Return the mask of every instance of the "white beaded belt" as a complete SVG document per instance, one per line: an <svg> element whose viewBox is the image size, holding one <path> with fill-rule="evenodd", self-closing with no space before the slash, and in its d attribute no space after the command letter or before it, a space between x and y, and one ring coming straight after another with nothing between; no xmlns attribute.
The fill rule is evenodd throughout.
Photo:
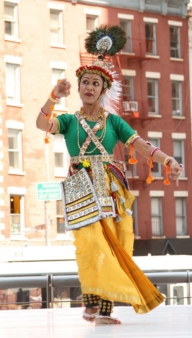
<svg viewBox="0 0 192 338"><path fill-rule="evenodd" d="M85 160L89 160L91 162L110 162L114 161L114 155L112 154L110 155L89 155L79 156L71 157L70 162L70 164L75 164L80 163Z"/></svg>

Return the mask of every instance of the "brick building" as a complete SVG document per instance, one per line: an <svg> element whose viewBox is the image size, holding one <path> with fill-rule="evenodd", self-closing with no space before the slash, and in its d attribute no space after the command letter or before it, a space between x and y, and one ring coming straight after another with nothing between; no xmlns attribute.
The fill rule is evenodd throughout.
<svg viewBox="0 0 192 338"><path fill-rule="evenodd" d="M61 201L51 201L47 203L37 200L36 183L48 181L54 182L63 180L66 176L69 161L64 142L60 136L53 137L48 147L44 145L44 134L35 127L36 116L58 78L68 77L72 85L72 94L58 104L56 108L58 115L67 112L72 113L80 108L75 71L79 65L92 62L92 57L85 53L83 42L87 32L102 24L119 24L127 33L127 42L123 50L115 57L113 61L123 83L123 97L119 112L122 116L145 140L149 140L164 151L178 159L185 167L185 171L179 181L178 188L173 181L170 186L163 185L165 169L156 163L153 169L154 181L149 186L146 182L148 167L145 159L138 155L139 164L131 168L127 163L127 174L130 184L130 188L136 198L134 203L135 255L147 254L180 253L192 254L192 214L190 206L190 196L192 192L192 180L190 176L191 146L188 33L187 5L188 1L178 1L119 0L118 5L112 0L107 0L104 5L95 1L51 1L43 0L39 2L35 0L7 0L0 3L0 35L2 43L0 45L1 126L0 143L0 168L1 172L0 181L0 243L4 245L23 245L27 240L28 245L48 244L57 245L70 241L70 234L64 233L62 216ZM128 159L127 150L122 146L118 146L116 151L121 159Z"/></svg>

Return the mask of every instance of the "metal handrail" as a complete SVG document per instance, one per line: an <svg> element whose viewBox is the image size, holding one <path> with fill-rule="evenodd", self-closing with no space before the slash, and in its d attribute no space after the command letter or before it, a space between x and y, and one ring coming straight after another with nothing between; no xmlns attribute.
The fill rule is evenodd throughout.
<svg viewBox="0 0 192 338"><path fill-rule="evenodd" d="M79 287L80 283L77 275L47 275L43 276L11 277L0 277L0 289L5 289L21 287L30 287L28 288L39 287L46 289L46 308L52 307L53 301L53 288L57 286L75 287ZM152 283L156 284L169 283L167 284L176 283L187 283L187 292L188 304L191 304L191 297L192 299L191 292L190 283L192 283L192 271L188 270L184 272L164 272L144 273L149 278ZM2 303L5 305L10 303ZM45 301L41 302L45 304Z"/></svg>

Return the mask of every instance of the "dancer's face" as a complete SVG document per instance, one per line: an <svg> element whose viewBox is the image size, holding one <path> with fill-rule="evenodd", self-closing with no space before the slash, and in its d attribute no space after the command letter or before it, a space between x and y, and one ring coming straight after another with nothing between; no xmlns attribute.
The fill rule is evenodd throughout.
<svg viewBox="0 0 192 338"><path fill-rule="evenodd" d="M95 103L99 98L100 101L103 85L103 81L102 77L96 74L92 74L86 73L82 76L80 83L79 88L80 97L83 102L84 103L91 104Z"/></svg>

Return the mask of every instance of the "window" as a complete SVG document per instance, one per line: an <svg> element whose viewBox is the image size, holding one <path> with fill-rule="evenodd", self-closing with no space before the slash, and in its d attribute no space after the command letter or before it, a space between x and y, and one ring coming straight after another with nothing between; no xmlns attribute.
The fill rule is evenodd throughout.
<svg viewBox="0 0 192 338"><path fill-rule="evenodd" d="M169 27L170 31L170 57L176 58L180 58L180 27L176 26L171 26Z"/></svg>
<svg viewBox="0 0 192 338"><path fill-rule="evenodd" d="M124 76L123 91L122 96L123 94L123 101L133 101L134 99L134 81L132 76Z"/></svg>
<svg viewBox="0 0 192 338"><path fill-rule="evenodd" d="M187 235L186 218L186 198L182 197L178 197L175 199L176 205L175 204L176 210L176 232L177 236Z"/></svg>
<svg viewBox="0 0 192 338"><path fill-rule="evenodd" d="M182 140L173 140L173 156L176 160L179 164L180 163L184 164L184 141ZM182 174L184 177L184 172Z"/></svg>
<svg viewBox="0 0 192 338"><path fill-rule="evenodd" d="M63 14L62 10L52 9L50 9L50 40L51 44L62 45L63 45L64 41L63 40Z"/></svg>
<svg viewBox="0 0 192 338"><path fill-rule="evenodd" d="M21 136L21 130L13 129L8 129L8 143L9 161L9 168L15 170L22 170L22 163Z"/></svg>
<svg viewBox="0 0 192 338"><path fill-rule="evenodd" d="M127 52L131 53L132 51L132 37L131 24L131 20L125 20L121 19L120 22L120 27L125 31L127 39L126 43L123 48L122 50L123 52Z"/></svg>
<svg viewBox="0 0 192 338"><path fill-rule="evenodd" d="M161 197L151 197L151 216L152 232L152 236L161 236L163 235L162 218L162 201Z"/></svg>
<svg viewBox="0 0 192 338"><path fill-rule="evenodd" d="M55 162L55 171L54 169L55 176L64 177L66 177L68 172L68 153L63 135L59 134L58 134L54 136L54 144Z"/></svg>
<svg viewBox="0 0 192 338"><path fill-rule="evenodd" d="M156 25L153 23L145 23L145 28L146 46L146 54L156 55L157 54L156 45Z"/></svg>
<svg viewBox="0 0 192 338"><path fill-rule="evenodd" d="M132 177L136 176L136 167L137 169L136 165L129 164L129 157L130 159L129 152L129 148L125 146L124 147L124 160L126 167L126 177ZM134 151L134 156L136 156L135 149Z"/></svg>
<svg viewBox="0 0 192 338"><path fill-rule="evenodd" d="M9 2L4 2L4 14L5 32L5 38L18 38L18 19L17 8L17 4Z"/></svg>
<svg viewBox="0 0 192 338"><path fill-rule="evenodd" d="M178 81L172 81L172 112L173 116L181 116L182 114L182 83Z"/></svg>
<svg viewBox="0 0 192 338"><path fill-rule="evenodd" d="M20 235L21 233L21 200L22 196L10 195L10 208L11 226L11 234L14 235Z"/></svg>
<svg viewBox="0 0 192 338"><path fill-rule="evenodd" d="M158 81L155 79L149 79L148 77L147 81L148 89L148 113L151 114L158 114Z"/></svg>
<svg viewBox="0 0 192 338"><path fill-rule="evenodd" d="M65 77L65 71L62 69L57 69L53 68L52 71L52 87L56 87L54 86L56 85L58 80L60 79L64 79ZM55 104L54 109L57 110L63 110L65 107L65 101L66 101L65 97L63 97L59 100L58 104Z"/></svg>
<svg viewBox="0 0 192 338"><path fill-rule="evenodd" d="M62 200L58 200L57 202L56 200L56 212L57 214L56 216L57 220L56 218L57 226L57 232L58 234L65 233L64 219L63 215L63 211Z"/></svg>
<svg viewBox="0 0 192 338"><path fill-rule="evenodd" d="M173 305L184 305L184 299L185 297L184 292L184 288L183 286L175 285L177 286L173 286Z"/></svg>
<svg viewBox="0 0 192 338"><path fill-rule="evenodd" d="M93 30L97 27L98 27L98 16L92 15L86 15L86 31L89 32Z"/></svg>
<svg viewBox="0 0 192 338"><path fill-rule="evenodd" d="M9 104L20 104L20 66L17 64L6 63L6 103Z"/></svg>
<svg viewBox="0 0 192 338"><path fill-rule="evenodd" d="M161 175L161 165L159 163L155 162L153 162L152 175L155 177L160 177ZM151 142L154 147L156 147L160 148L160 140L157 138L149 138L149 142Z"/></svg>

